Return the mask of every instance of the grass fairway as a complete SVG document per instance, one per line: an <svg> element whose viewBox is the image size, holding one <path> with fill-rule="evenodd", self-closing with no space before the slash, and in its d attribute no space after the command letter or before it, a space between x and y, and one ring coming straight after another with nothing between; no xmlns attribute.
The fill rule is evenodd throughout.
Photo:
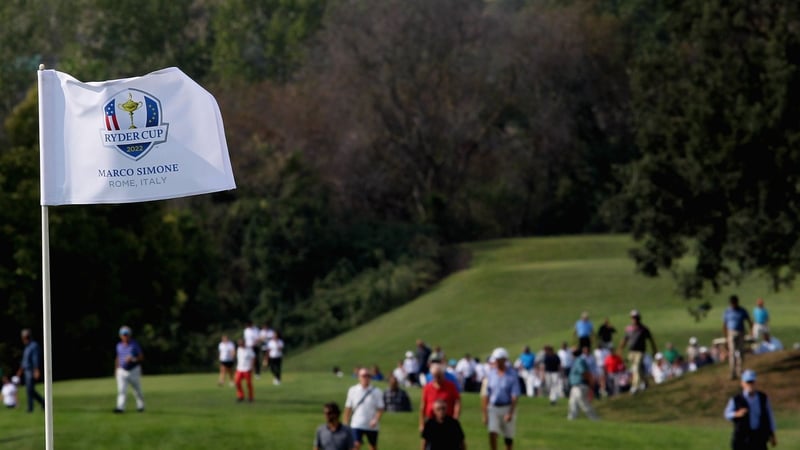
<svg viewBox="0 0 800 450"><path fill-rule="evenodd" d="M632 262L625 256L630 240L616 235L495 241L469 245L473 255L471 267L450 277L419 299L303 353L289 352L283 386L275 387L267 375L256 381L256 403L235 404L233 388L217 388L215 373L143 377L148 411L114 416L115 383L112 378L58 382L54 387L55 449L311 449L314 428L323 421L321 404L332 399L342 404L353 377L335 378L329 371L336 364L347 372L357 364L379 364L387 374L418 337L442 346L449 356L457 357L466 352L485 357L495 345L507 346L514 357L525 343L535 347L571 339L571 327L582 310L588 310L596 324L607 315L620 331L627 322L627 311L638 307L660 346L670 339L682 350L689 336L697 336L704 344L720 332L720 317L730 290L710 298L714 308L706 321L694 322L686 312L687 304L674 295L671 279L646 279L634 274ZM633 398L626 396L595 403L603 420L566 422L566 403L552 407L542 398L521 398L515 449L709 449L728 448L730 425L721 418L726 398L737 385L725 379L725 367L713 367L649 390ZM797 377L800 372L800 351L751 359L751 365L764 374L760 387L773 394L778 420L780 448L800 448ZM772 330L787 345L800 340L798 290L770 294L762 280L753 280L735 290L749 309L756 297L763 296L773 317ZM44 416L41 410L29 415L20 409L3 411L0 427L0 449L44 449ZM381 425L380 448L387 450L419 449L416 414L386 414ZM466 394L462 419L469 448L488 448L486 433L480 422L478 396ZM419 389L409 390L415 408L419 403Z"/></svg>

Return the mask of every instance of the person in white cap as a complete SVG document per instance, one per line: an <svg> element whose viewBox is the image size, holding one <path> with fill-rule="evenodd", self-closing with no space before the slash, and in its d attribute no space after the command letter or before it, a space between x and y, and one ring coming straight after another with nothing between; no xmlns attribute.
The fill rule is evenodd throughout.
<svg viewBox="0 0 800 450"><path fill-rule="evenodd" d="M115 371L117 383L117 398L116 407L113 413L123 413L125 408L128 384L132 387L137 405L137 409L140 413L144 411L145 405L141 385L141 364L144 358L142 350L138 343L131 337L132 333L128 326L122 326L119 330L119 334L120 340L116 346Z"/></svg>
<svg viewBox="0 0 800 450"><path fill-rule="evenodd" d="M641 314L635 309L630 312L631 324L626 327L625 331L625 335L620 345L620 353L626 347L628 351L629 366L632 373L631 393L634 394L639 390L645 387L645 371L643 362L646 349L647 341L651 343L653 354L658 353L656 344L649 329L641 323Z"/></svg>
<svg viewBox="0 0 800 450"><path fill-rule="evenodd" d="M775 421L770 402L766 394L755 389L756 373L752 370L746 370L742 372L741 382L742 392L730 398L724 411L724 417L733 423L734 428L730 446L734 450L767 450L767 442L771 443L773 447L777 445Z"/></svg>
<svg viewBox="0 0 800 450"><path fill-rule="evenodd" d="M494 366L490 370L482 385L481 392L482 419L484 424L488 425L490 449L496 450L498 434L502 433L504 437L505 448L509 450L513 449L513 439L515 435L516 413L517 401L521 392L518 374L508 363L509 354L505 348L499 347L492 352L491 357L494 361Z"/></svg>

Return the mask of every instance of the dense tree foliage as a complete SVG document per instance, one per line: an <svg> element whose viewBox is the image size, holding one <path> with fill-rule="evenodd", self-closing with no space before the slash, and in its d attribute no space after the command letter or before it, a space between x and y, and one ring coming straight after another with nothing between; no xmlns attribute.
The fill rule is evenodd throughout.
<svg viewBox="0 0 800 450"><path fill-rule="evenodd" d="M291 351L342 332L416 296L449 271L459 267L451 245L468 240L514 236L632 229L642 245L633 253L642 272L674 271L688 296L700 294L706 281L717 287L757 269L766 269L778 284L791 281L798 267L796 196L797 39L798 7L774 1L560 0L186 0L145 2L96 0L9 0L0 4L0 176L0 297L5 301L0 319L0 367L13 368L19 355L18 331L41 322L40 224L35 70L40 62L88 81L133 76L176 65L210 90L221 104L238 190L213 195L132 205L49 208L55 377L107 374L119 324L130 324L146 348L150 372L211 367L220 332L239 334L243 321L267 322L282 331ZM679 268L685 255L696 255L696 265L684 274ZM75 353L94 355L85 364L75 365L65 359Z"/></svg>
<svg viewBox="0 0 800 450"><path fill-rule="evenodd" d="M626 168L627 183L625 195L633 211L633 231L642 244L633 253L639 269L650 276L669 269L677 278L685 296L702 296L706 288L718 289L760 269L767 273L776 287L792 281L800 268L798 189L800 182L798 145L800 134L796 118L800 116L800 4L769 0L741 1L669 1L670 13L641 36L645 42L632 65L633 107L635 111L637 142L643 157ZM683 256L694 257L684 265Z"/></svg>

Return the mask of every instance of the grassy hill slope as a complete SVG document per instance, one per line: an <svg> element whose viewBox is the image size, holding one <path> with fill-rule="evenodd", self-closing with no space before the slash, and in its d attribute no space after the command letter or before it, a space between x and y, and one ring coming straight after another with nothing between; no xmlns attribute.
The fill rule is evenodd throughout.
<svg viewBox="0 0 800 450"><path fill-rule="evenodd" d="M722 312L731 293L738 293L745 307L750 308L757 297L763 297L773 317L772 330L787 345L800 340L800 325L792 317L800 317L800 304L796 300L799 291L769 293L766 281L754 279L734 290L730 289L710 298L713 307L707 319L697 322L688 314L687 307L693 304L677 297L671 277L651 279L635 274L633 263L626 255L633 242L626 236L584 236L489 241L465 246L473 254L470 267L449 277L417 300L307 351L289 358L289 367L299 370L328 370L335 365L348 369L356 365L379 364L386 372L392 369L406 350L413 350L415 339L421 338L431 345L441 345L448 357L459 357L466 352L485 357L495 346L504 345L515 355L526 343L536 350L545 344L559 344L565 340L573 342L572 327L582 311L588 311L596 327L607 316L620 332L629 321L628 314L633 307L639 309L662 349L665 341L673 341L678 349L684 349L690 336L695 336L704 344L720 334Z"/></svg>

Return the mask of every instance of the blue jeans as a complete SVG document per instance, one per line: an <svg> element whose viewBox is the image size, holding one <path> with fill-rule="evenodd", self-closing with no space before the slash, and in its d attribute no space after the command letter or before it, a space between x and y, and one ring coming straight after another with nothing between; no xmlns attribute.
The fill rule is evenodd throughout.
<svg viewBox="0 0 800 450"><path fill-rule="evenodd" d="M34 379L33 370L25 370L24 375L27 398L28 412L33 412L34 406L34 399L41 404L44 409L44 400L42 396L35 390L35 384L36 380Z"/></svg>

